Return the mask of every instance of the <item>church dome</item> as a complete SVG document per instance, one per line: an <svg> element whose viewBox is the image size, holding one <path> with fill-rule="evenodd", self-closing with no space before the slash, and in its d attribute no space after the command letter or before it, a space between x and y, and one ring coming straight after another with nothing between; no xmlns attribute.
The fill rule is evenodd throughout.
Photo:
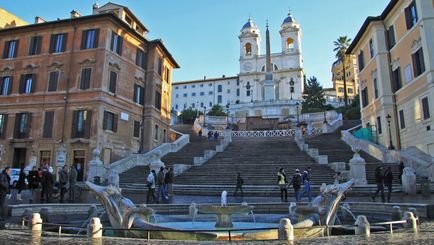
<svg viewBox="0 0 434 245"><path fill-rule="evenodd" d="M288 13L288 15L284 20L282 24L282 26L289 24L295 23L296 21L294 17L293 17L291 13Z"/></svg>
<svg viewBox="0 0 434 245"><path fill-rule="evenodd" d="M256 31L257 27L256 25L253 21L251 17L250 16L247 22L247 23L244 24L242 28L242 31L247 29L248 30L255 29Z"/></svg>

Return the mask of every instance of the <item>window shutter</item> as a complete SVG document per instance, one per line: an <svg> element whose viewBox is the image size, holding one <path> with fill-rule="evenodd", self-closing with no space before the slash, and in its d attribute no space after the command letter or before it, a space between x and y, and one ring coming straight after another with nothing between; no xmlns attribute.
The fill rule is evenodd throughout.
<svg viewBox="0 0 434 245"><path fill-rule="evenodd" d="M32 113L27 113L27 120L26 129L25 138L29 138L30 136L31 129L32 117Z"/></svg>
<svg viewBox="0 0 434 245"><path fill-rule="evenodd" d="M4 84L4 80L5 78L4 77L0 77L0 95L4 94L3 93Z"/></svg>
<svg viewBox="0 0 434 245"><path fill-rule="evenodd" d="M122 56L123 42L123 37L119 36L118 45L118 53L121 57Z"/></svg>
<svg viewBox="0 0 434 245"><path fill-rule="evenodd" d="M21 117L21 113L16 113L15 119L14 132L14 138L19 138L19 122Z"/></svg>
<svg viewBox="0 0 434 245"><path fill-rule="evenodd" d="M17 53L19 48L19 40L14 41L16 42L15 45L14 53L13 56L14 58L17 57Z"/></svg>
<svg viewBox="0 0 434 245"><path fill-rule="evenodd" d="M93 48L98 48L99 44L99 35L100 29L95 29L94 44Z"/></svg>
<svg viewBox="0 0 434 245"><path fill-rule="evenodd" d="M136 60L135 58L136 64L137 66L141 66L141 60L139 60L140 56L140 54L141 50L137 48L136 55Z"/></svg>
<svg viewBox="0 0 434 245"><path fill-rule="evenodd" d="M113 118L113 132L117 132L118 119L118 115L116 114L112 114L114 115Z"/></svg>
<svg viewBox="0 0 434 245"><path fill-rule="evenodd" d="M62 48L61 50L63 53L66 49L67 41L68 33L64 33L63 36Z"/></svg>
<svg viewBox="0 0 434 245"><path fill-rule="evenodd" d="M135 83L134 87L133 96L133 100L136 104L138 102L137 97L137 91L138 87Z"/></svg>
<svg viewBox="0 0 434 245"><path fill-rule="evenodd" d="M417 53L416 53L412 55L413 72L415 78L419 75L418 68Z"/></svg>
<svg viewBox="0 0 434 245"><path fill-rule="evenodd" d="M32 74L32 78L31 89L32 94L35 90L37 79L37 74Z"/></svg>
<svg viewBox="0 0 434 245"><path fill-rule="evenodd" d="M405 11L405 17L407 29L410 29L412 26L411 10L410 7L406 7L408 8L405 8L404 13Z"/></svg>
<svg viewBox="0 0 434 245"><path fill-rule="evenodd" d="M59 79L58 75L59 73L55 71L53 71L49 73L49 79L48 90L49 92L56 91L57 89L58 77Z"/></svg>
<svg viewBox="0 0 434 245"><path fill-rule="evenodd" d="M110 45L110 50L114 51L114 42L115 34L116 33L112 32L111 44Z"/></svg>
<svg viewBox="0 0 434 245"><path fill-rule="evenodd" d="M55 48L56 38L56 34L52 34L51 37L49 49L49 53L53 53Z"/></svg>
<svg viewBox="0 0 434 245"><path fill-rule="evenodd" d="M19 89L19 93L24 93L25 87L25 75L23 75L25 74L21 75L20 80Z"/></svg>
<svg viewBox="0 0 434 245"><path fill-rule="evenodd" d="M8 118L8 114L3 114L4 122L2 131L0 131L0 139L4 139L6 134L7 126Z"/></svg>
<svg viewBox="0 0 434 245"><path fill-rule="evenodd" d="M87 117L85 123L85 138L90 138L91 122L92 116L92 112L93 111L89 110L87 112Z"/></svg>
<svg viewBox="0 0 434 245"><path fill-rule="evenodd" d="M44 123L43 132L43 138L52 138L53 121L54 119L54 111L48 111L46 112L45 113Z"/></svg>
<svg viewBox="0 0 434 245"><path fill-rule="evenodd" d="M117 73L112 71L111 70L110 74L109 91L113 93L116 93L116 87Z"/></svg>
<svg viewBox="0 0 434 245"><path fill-rule="evenodd" d="M87 68L89 69L86 69L85 83L86 89L89 89L90 88L91 72L91 68Z"/></svg>
<svg viewBox="0 0 434 245"><path fill-rule="evenodd" d="M2 58L4 59L8 57L7 56L9 49L9 41L6 41L4 47Z"/></svg>
<svg viewBox="0 0 434 245"><path fill-rule="evenodd" d="M141 67L146 70L147 66L146 68L147 64L147 54L145 51L143 54Z"/></svg>
<svg viewBox="0 0 434 245"><path fill-rule="evenodd" d="M82 32L81 47L82 50L86 48L87 31L88 30L83 30Z"/></svg>
<svg viewBox="0 0 434 245"><path fill-rule="evenodd" d="M12 90L13 80L13 76L10 76L9 85L7 93L7 95L10 95Z"/></svg>
<svg viewBox="0 0 434 245"><path fill-rule="evenodd" d="M108 115L107 111L104 111L103 118L103 130L107 130L108 119Z"/></svg>
<svg viewBox="0 0 434 245"><path fill-rule="evenodd" d="M38 36L36 39L37 43L36 48L36 54L40 54L41 53L42 37L43 36Z"/></svg>
<svg viewBox="0 0 434 245"><path fill-rule="evenodd" d="M76 138L77 123L78 115L78 111L73 111L72 125L71 132L71 138Z"/></svg>
<svg viewBox="0 0 434 245"><path fill-rule="evenodd" d="M424 71L425 73L425 66L424 59L423 48L421 47L418 52L419 53L418 58L419 56L420 73L421 75Z"/></svg>

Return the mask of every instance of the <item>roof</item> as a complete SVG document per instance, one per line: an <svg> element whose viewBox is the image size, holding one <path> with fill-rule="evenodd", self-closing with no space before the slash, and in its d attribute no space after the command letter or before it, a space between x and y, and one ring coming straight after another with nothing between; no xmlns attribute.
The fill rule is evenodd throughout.
<svg viewBox="0 0 434 245"><path fill-rule="evenodd" d="M105 6L110 4L115 5L119 7L124 9L127 13L135 19L137 20L137 24L145 31L143 32L149 32L149 31L133 13L133 12L129 10L129 8L123 5L122 5L115 3L109 2L105 4L103 4L105 5L98 7L101 8Z"/></svg>
<svg viewBox="0 0 434 245"><path fill-rule="evenodd" d="M173 86L178 85L190 84L195 83L208 82L212 82L224 80L238 79L240 77L236 76L229 76L231 77L226 77L212 78L196 80L185 81L179 82L173 82L172 84Z"/></svg>
<svg viewBox="0 0 434 245"><path fill-rule="evenodd" d="M382 15L376 16L371 16L367 17L359 31L348 48L346 54L351 54L353 51L355 47L361 39L364 34L369 26L371 22L378 21L383 21L397 4L400 0L391 0L381 14Z"/></svg>
<svg viewBox="0 0 434 245"><path fill-rule="evenodd" d="M160 39L156 39L149 42L157 45L166 53L167 57L170 61L173 64L174 68L180 68L179 64L176 61L173 57L172 55L165 46L162 40Z"/></svg>

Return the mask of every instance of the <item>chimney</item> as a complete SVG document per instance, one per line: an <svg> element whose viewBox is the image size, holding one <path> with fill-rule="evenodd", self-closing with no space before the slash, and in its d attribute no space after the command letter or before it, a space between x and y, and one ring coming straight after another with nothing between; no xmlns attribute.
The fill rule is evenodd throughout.
<svg viewBox="0 0 434 245"><path fill-rule="evenodd" d="M71 18L76 18L81 17L81 14L75 10L72 10L71 13Z"/></svg>
<svg viewBox="0 0 434 245"><path fill-rule="evenodd" d="M35 19L34 24L38 24L46 22L44 19L38 16L36 16Z"/></svg>

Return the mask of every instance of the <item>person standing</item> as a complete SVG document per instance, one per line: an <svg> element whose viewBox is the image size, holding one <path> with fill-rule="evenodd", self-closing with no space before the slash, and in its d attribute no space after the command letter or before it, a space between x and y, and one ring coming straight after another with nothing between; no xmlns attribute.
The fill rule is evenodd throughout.
<svg viewBox="0 0 434 245"><path fill-rule="evenodd" d="M27 178L28 180L28 184L30 192L30 202L34 201L33 200L33 195L35 191L35 190L39 188L40 180L39 172L38 171L36 167L37 166L33 166L31 171L29 171L29 174Z"/></svg>
<svg viewBox="0 0 434 245"><path fill-rule="evenodd" d="M52 194L54 181L52 175L47 168L44 168L43 170L41 184L42 184L41 199L41 203L44 199L48 204L50 201L51 196ZM45 200L44 198L45 196Z"/></svg>
<svg viewBox="0 0 434 245"><path fill-rule="evenodd" d="M149 204L150 203L156 201L155 192L155 170L151 170L151 171L147 177L147 185L148 189L146 202Z"/></svg>
<svg viewBox="0 0 434 245"><path fill-rule="evenodd" d="M389 204L391 201L392 186L393 178L393 174L391 168L391 166L389 166L384 173L384 184L387 188L388 189L387 200Z"/></svg>
<svg viewBox="0 0 434 245"><path fill-rule="evenodd" d="M241 192L241 196L243 197L244 195L242 186L243 186L244 181L242 177L241 176L240 172L237 172L236 175L237 179L236 183L236 187L235 191L233 195L236 196L237 196L238 190L242 191Z"/></svg>
<svg viewBox="0 0 434 245"><path fill-rule="evenodd" d="M302 182L304 186L304 188L302 192L300 193L299 200L307 193L308 197L308 201L311 202L312 200L311 180L311 167L308 167L304 172L303 170L302 178Z"/></svg>
<svg viewBox="0 0 434 245"><path fill-rule="evenodd" d="M166 192L166 194L168 197L169 198L173 197L173 186L174 176L173 169L169 167L168 166L168 170L165 176Z"/></svg>
<svg viewBox="0 0 434 245"><path fill-rule="evenodd" d="M213 132L211 131L209 131L207 135L208 137L208 141L212 141L211 140L213 136Z"/></svg>
<svg viewBox="0 0 434 245"><path fill-rule="evenodd" d="M335 179L334 184L339 184L343 182L343 178L340 171L339 171L335 173L334 178Z"/></svg>
<svg viewBox="0 0 434 245"><path fill-rule="evenodd" d="M69 183L69 200L70 202L74 202L75 200L75 186L77 181L77 177L78 173L74 165L71 165L69 173L69 179L68 177Z"/></svg>
<svg viewBox="0 0 434 245"><path fill-rule="evenodd" d="M378 166L375 171L375 179L377 187L377 189L375 193L372 197L373 202L375 202L375 199L379 192L381 192L381 196L383 204L385 202L384 189L384 176L382 172L382 167L380 166Z"/></svg>
<svg viewBox="0 0 434 245"><path fill-rule="evenodd" d="M401 185L402 183L402 179L403 171L405 167L404 163L401 161L399 164L399 178Z"/></svg>
<svg viewBox="0 0 434 245"><path fill-rule="evenodd" d="M62 166L64 167L59 171L59 179L60 197L60 202L63 203L65 194L67 191L67 185L69 181L68 180L68 174L66 170L66 166Z"/></svg>
<svg viewBox="0 0 434 245"><path fill-rule="evenodd" d="M20 171L18 180L16 184L16 187L18 191L17 194L16 200L21 201L22 201L21 194L22 191L26 189L26 176L24 170L24 166L23 163L20 167Z"/></svg>
<svg viewBox="0 0 434 245"><path fill-rule="evenodd" d="M10 167L5 167L3 171L0 174L0 220L4 220L5 216L5 205L6 195L8 195L10 186L10 180L9 182L10 177L9 176L11 171Z"/></svg>
<svg viewBox="0 0 434 245"><path fill-rule="evenodd" d="M161 201L164 201L165 198L164 193L164 167L160 167L160 169L158 173L157 172L156 184L158 189L157 190L157 203L161 202L160 201L160 197L161 197Z"/></svg>
<svg viewBox="0 0 434 245"><path fill-rule="evenodd" d="M285 168L280 168L279 172L277 173L278 179L278 184L280 189L280 193L281 201L283 202L287 202L287 183L288 183L284 169Z"/></svg>
<svg viewBox="0 0 434 245"><path fill-rule="evenodd" d="M215 131L214 134L214 141L217 141L219 136L219 135L218 131Z"/></svg>
<svg viewBox="0 0 434 245"><path fill-rule="evenodd" d="M301 187L302 181L302 175L300 173L299 169L296 169L294 174L293 176L290 184L292 184L294 190L296 202L299 202L299 191Z"/></svg>

